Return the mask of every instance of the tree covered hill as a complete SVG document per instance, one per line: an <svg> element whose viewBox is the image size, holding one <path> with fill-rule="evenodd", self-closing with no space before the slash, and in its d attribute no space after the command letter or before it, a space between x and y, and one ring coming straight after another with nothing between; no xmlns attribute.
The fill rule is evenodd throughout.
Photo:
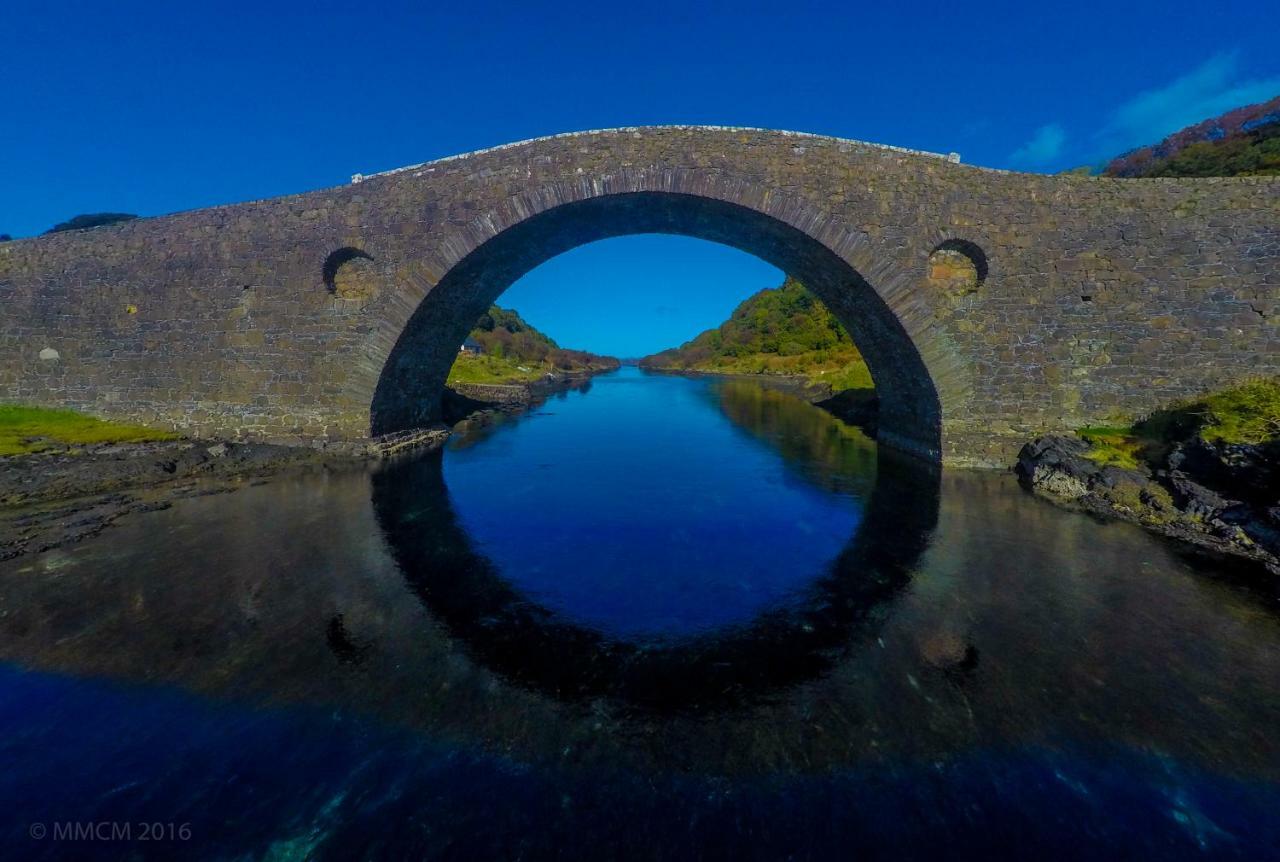
<svg viewBox="0 0 1280 862"><path fill-rule="evenodd" d="M869 371L846 330L821 302L797 281L788 277L781 287L762 290L741 303L720 327L705 331L683 345L643 358L639 365L655 370L688 371L729 374L760 374L800 376L812 384L828 384L833 391L873 387Z"/></svg>
<svg viewBox="0 0 1280 862"><path fill-rule="evenodd" d="M1176 132L1157 144L1137 149L1112 160L1102 171L1103 175L1118 177L1199 177L1280 175L1280 95L1266 102L1234 109L1220 116L1206 120Z"/></svg>
<svg viewBox="0 0 1280 862"><path fill-rule="evenodd" d="M517 311L494 305L480 317L467 341L477 349L459 355L449 375L448 383L518 383L539 380L550 374L579 373L605 370L619 366L618 360L584 351L560 348L555 341L525 321Z"/></svg>

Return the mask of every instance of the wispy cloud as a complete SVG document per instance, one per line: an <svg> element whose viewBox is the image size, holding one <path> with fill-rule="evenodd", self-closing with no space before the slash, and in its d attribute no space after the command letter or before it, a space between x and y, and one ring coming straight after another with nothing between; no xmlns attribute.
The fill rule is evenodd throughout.
<svg viewBox="0 0 1280 862"><path fill-rule="evenodd" d="M1061 153L1066 140L1066 135L1063 127L1055 122L1038 128L1032 138L1011 154L1010 161L1016 165L1028 167L1039 167L1044 166L1055 160Z"/></svg>
<svg viewBox="0 0 1280 862"><path fill-rule="evenodd" d="M1105 126L1095 134L1094 139L1100 154L1116 155L1139 146L1157 142L1173 132L1236 107L1264 101L1280 93L1280 77L1261 79L1241 79L1237 51L1218 54L1164 86L1142 92L1116 109Z"/></svg>

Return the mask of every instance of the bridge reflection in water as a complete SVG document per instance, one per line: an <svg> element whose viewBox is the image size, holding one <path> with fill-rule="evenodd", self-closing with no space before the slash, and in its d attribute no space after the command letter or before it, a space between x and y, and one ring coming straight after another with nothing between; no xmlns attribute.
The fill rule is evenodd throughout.
<svg viewBox="0 0 1280 862"><path fill-rule="evenodd" d="M793 602L768 610L749 624L670 643L622 641L568 620L512 588L492 562L476 551L452 510L439 456L404 462L373 476L373 506L394 557L415 592L475 658L512 681L568 701L603 697L661 713L740 706L827 671L847 649L866 644L899 592L905 587L936 522L938 472L895 458L878 475L892 490L874 494L856 534L830 567Z"/></svg>
<svg viewBox="0 0 1280 862"><path fill-rule="evenodd" d="M738 625L681 639L614 637L520 594L461 526L435 459L392 464L384 473L324 472L178 503L172 509L124 520L94 541L0 565L0 714L6 765L0 795L12 801L5 827L50 816L191 820L219 833L223 855L254 853L301 836L334 857L379 848L392 855L440 855L440 843L477 856L518 845L538 854L674 842L745 857L860 849L905 855L990 850L1005 840L1048 851L1071 839L1137 855L1195 855L1204 846L1264 854L1277 838L1280 763L1273 723L1280 697L1280 622L1269 599L1227 582L1224 569L1182 558L1169 546L1127 525L1102 525L1027 498L1005 475L904 475L881 458L859 528L833 564L790 600ZM836 440L830 418L783 394L709 385L702 396L746 434L780 447L801 478L824 458L829 489L865 490L872 447Z"/></svg>

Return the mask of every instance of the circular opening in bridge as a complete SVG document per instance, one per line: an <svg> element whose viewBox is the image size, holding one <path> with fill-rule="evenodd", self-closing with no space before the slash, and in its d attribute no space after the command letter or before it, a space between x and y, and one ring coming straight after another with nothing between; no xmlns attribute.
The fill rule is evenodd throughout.
<svg viewBox="0 0 1280 862"><path fill-rule="evenodd" d="M986 257L980 247L966 240L952 239L942 243L930 254L928 264L928 279L930 284L948 298L955 299L977 292L987 278L988 266Z"/></svg>
<svg viewBox="0 0 1280 862"><path fill-rule="evenodd" d="M646 234L611 238L573 248L523 275L481 314L459 348L445 388L444 417L455 429L440 458L457 516L509 586L563 620L631 642L679 639L745 625L786 603L818 579L857 527L876 472L876 444L864 431L811 402L827 403L834 387L874 399L871 377L846 328L810 290L760 258L722 244L683 236Z"/></svg>
<svg viewBox="0 0 1280 862"><path fill-rule="evenodd" d="M378 291L378 275L371 255L360 249L352 247L345 247L334 251L327 256L322 268L322 279L329 292L340 299L361 301L371 299Z"/></svg>
<svg viewBox="0 0 1280 862"><path fill-rule="evenodd" d="M780 218L744 206L701 195L660 192L641 192L601 196L558 206L533 216L516 218L449 267L400 329L400 336L384 364L371 404L371 432L376 436L430 425L441 420L441 398L448 373L476 322L506 289L531 270L563 252L604 239L633 234L674 234L721 243L756 256L799 281L819 298L847 331L866 362L878 396L878 432L880 441L936 462L941 454L941 410L938 394L920 350L906 326L877 290L826 242Z"/></svg>
<svg viewBox="0 0 1280 862"><path fill-rule="evenodd" d="M412 523L453 519L485 554L468 575L436 562L401 561L406 572L429 570L462 588L477 580L481 594L492 596L492 574L517 606L531 610L543 629L572 635L571 642L660 646L663 685L684 675L666 666L684 654L668 648L689 642L740 649L741 640L727 635L751 629L746 641L775 655L780 640L815 628L777 624L804 612L815 590L820 593L851 534L861 534L881 471L880 446L863 432L809 403L799 372L859 372L863 392L878 392L893 409L887 427L906 448L935 460L938 454L938 399L922 360L896 316L860 274L825 245L776 218L720 201L688 195L642 194L564 205L496 232L429 286L386 361L373 402L373 430L391 432L462 415L510 396L535 408L515 421L490 411L460 427L443 452L426 458L448 483L451 513L423 514L419 480L405 482L404 516ZM712 248L758 268L697 325L644 343L613 337L645 315L651 324L715 289L706 278L693 278L667 294L658 283L688 273L688 259L665 264L681 273L636 272L663 252L646 248L650 242ZM564 263L625 245L636 247L633 258L571 284ZM760 382L664 372L789 375L791 391L782 392ZM481 615L505 630L529 634L525 618L486 606ZM457 390L473 400L452 417L443 416L440 393ZM608 315L606 294L635 296L644 307ZM882 583L856 566L830 580L833 585ZM643 361L593 377L606 353ZM565 310L585 310L581 327L567 327ZM527 391L550 376L565 377L540 394ZM551 665L565 670L573 656L557 654Z"/></svg>

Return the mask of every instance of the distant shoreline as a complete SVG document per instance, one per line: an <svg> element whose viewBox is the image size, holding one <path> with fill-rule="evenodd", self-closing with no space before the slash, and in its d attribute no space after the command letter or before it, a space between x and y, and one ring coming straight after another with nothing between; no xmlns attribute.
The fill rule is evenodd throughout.
<svg viewBox="0 0 1280 862"><path fill-rule="evenodd" d="M0 461L0 561L71 544L96 535L127 514L169 508L175 500L234 491L288 474L310 471L367 470L371 462L409 452L421 453L440 448L454 431L443 424L374 440L357 447L339 445L322 447L194 438L59 447L36 453L7 456ZM485 401L454 393L452 406L458 413L447 424L486 423L499 414L523 413L556 393L581 386L606 369L568 373L526 384L474 386L507 397ZM446 410L451 399L445 394Z"/></svg>
<svg viewBox="0 0 1280 862"><path fill-rule="evenodd" d="M798 375L731 373L701 370L648 367L641 365L641 370L674 376L705 377L748 381L795 395L826 411L848 425L856 426L874 439L878 428L878 399L873 389L851 389L836 391L829 384Z"/></svg>
<svg viewBox="0 0 1280 862"><path fill-rule="evenodd" d="M804 375L710 371L706 370L638 365L643 371L677 376L704 377L746 380L770 385L774 388L792 391L810 401L830 397L832 390L829 384L812 382Z"/></svg>

